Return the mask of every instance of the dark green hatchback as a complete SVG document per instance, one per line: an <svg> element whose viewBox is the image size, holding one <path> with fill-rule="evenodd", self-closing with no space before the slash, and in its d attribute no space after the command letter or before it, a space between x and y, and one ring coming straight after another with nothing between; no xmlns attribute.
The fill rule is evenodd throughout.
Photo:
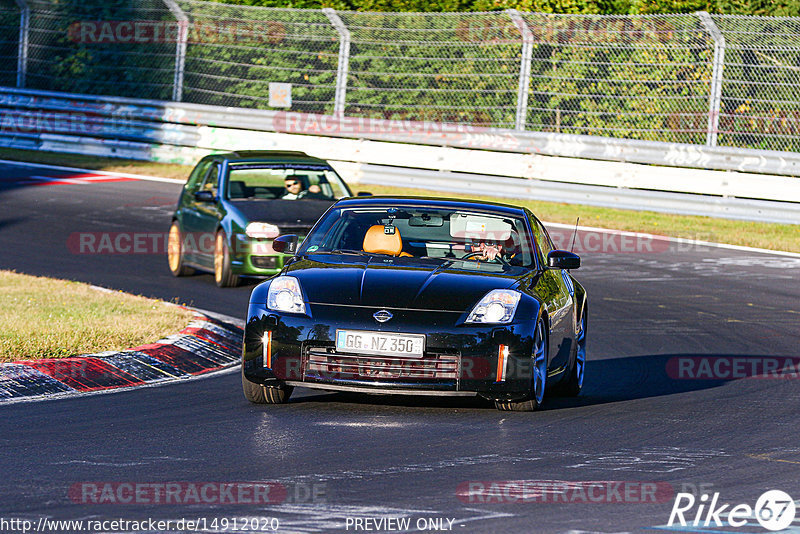
<svg viewBox="0 0 800 534"><path fill-rule="evenodd" d="M181 193L169 232L167 252L170 271L176 276L186 276L197 270L212 272L218 287L237 286L240 276L268 277L281 271L284 255L273 250L271 240L281 234L306 235L317 220L337 199L352 196L350 189L326 161L293 151L240 151L206 156L193 169Z"/></svg>

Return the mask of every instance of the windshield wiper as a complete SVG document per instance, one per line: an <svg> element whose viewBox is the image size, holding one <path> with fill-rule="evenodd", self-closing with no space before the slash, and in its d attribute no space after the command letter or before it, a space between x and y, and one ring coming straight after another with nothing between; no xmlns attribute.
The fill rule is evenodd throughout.
<svg viewBox="0 0 800 534"><path fill-rule="evenodd" d="M349 249L335 249L331 250L319 250L314 253L321 254L343 254L362 255L366 254L362 251L355 250Z"/></svg>

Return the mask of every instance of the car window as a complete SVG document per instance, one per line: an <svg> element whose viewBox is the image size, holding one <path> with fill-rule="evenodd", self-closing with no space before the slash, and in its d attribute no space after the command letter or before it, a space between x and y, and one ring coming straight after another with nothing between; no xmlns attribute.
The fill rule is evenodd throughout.
<svg viewBox="0 0 800 534"><path fill-rule="evenodd" d="M324 165L300 165L257 163L236 163L229 166L227 185L227 196L231 199L274 199L287 198L295 200L310 199L337 200L351 195L343 181L332 168ZM299 182L300 186L298 192L290 195L286 185L291 182Z"/></svg>
<svg viewBox="0 0 800 534"><path fill-rule="evenodd" d="M208 191L212 193L216 196L218 188L219 172L219 162L213 162L209 167L206 173L204 178L203 183L200 189L203 191Z"/></svg>
<svg viewBox="0 0 800 534"><path fill-rule="evenodd" d="M389 236L388 240L400 244L403 255L423 258L456 261L466 259L483 245L490 245L501 248L504 259L512 265L528 267L534 265L533 255L530 248L531 241L523 218L498 214L455 209L435 209L412 207L353 209L338 209L328 212L306 239L299 253L340 251L371 252L370 248L365 246L368 232L377 226L377 233Z"/></svg>
<svg viewBox="0 0 800 534"><path fill-rule="evenodd" d="M546 259L549 252L553 250L554 246L550 237L543 225L536 219L532 219L533 224L532 225L534 234L539 252L539 257L542 265L546 265Z"/></svg>
<svg viewBox="0 0 800 534"><path fill-rule="evenodd" d="M186 192L193 193L197 192L204 179L209 167L214 163L213 160L203 160L196 165L189 177L185 186Z"/></svg>

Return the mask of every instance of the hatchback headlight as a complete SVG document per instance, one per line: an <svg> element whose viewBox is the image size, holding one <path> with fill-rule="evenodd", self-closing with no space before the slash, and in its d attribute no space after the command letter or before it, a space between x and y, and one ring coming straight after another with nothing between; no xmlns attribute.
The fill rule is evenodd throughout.
<svg viewBox="0 0 800 534"><path fill-rule="evenodd" d="M272 224L261 222L251 222L246 226L245 232L248 237L255 238L274 238L281 234L278 227Z"/></svg>
<svg viewBox="0 0 800 534"><path fill-rule="evenodd" d="M284 312L306 314L306 308L301 291L299 282L295 277L287 276L279 276L271 282L267 298L267 307L272 310Z"/></svg>
<svg viewBox="0 0 800 534"><path fill-rule="evenodd" d="M489 323L502 324L512 322L521 296L519 292L512 290L496 290L491 291L484 296L479 303L475 305L466 320L466 323Z"/></svg>

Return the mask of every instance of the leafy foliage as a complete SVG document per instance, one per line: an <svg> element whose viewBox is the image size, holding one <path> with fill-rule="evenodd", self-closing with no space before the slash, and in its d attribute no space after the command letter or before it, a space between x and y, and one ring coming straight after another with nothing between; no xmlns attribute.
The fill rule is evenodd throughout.
<svg viewBox="0 0 800 534"><path fill-rule="evenodd" d="M707 12L799 14L800 0L574 0L298 0L267 9L253 6L276 6L275 0L239 0L239 4L176 0L188 18L185 69L176 72L176 38L148 39L138 43L85 39L75 25L86 21L141 22L175 28L179 25L162 0L29 0L32 12L28 88L170 100L175 79L182 75L182 101L204 104L270 109L270 82L291 83L291 111L332 115L339 72L341 38L326 14L319 7L335 7L350 35L344 114L362 118L444 122L507 128L516 127L524 34L532 45L525 128L530 130L700 144L706 143L711 102L715 100L713 83L715 43L698 15L659 15L664 12ZM719 145L800 151L800 68L800 19L713 16L727 41L719 118ZM15 84L13 37L0 44L5 67L0 76L6 85ZM10 36L20 17L12 9L0 10L0 25ZM502 10L518 8L524 25Z"/></svg>

